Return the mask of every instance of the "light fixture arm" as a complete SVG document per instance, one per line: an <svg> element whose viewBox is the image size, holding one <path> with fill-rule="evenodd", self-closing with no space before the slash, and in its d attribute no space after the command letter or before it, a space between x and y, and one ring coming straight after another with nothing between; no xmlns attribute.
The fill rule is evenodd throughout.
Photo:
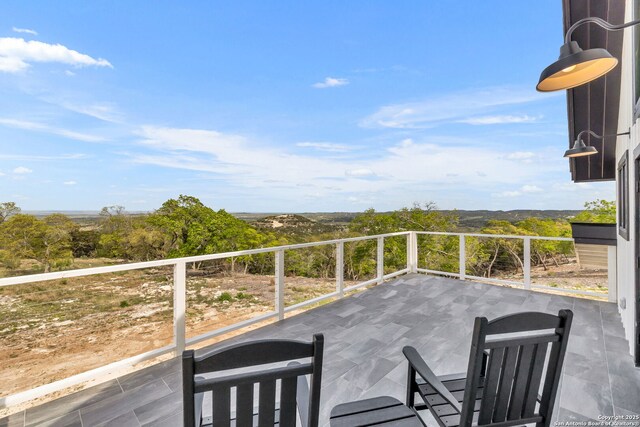
<svg viewBox="0 0 640 427"><path fill-rule="evenodd" d="M614 134L603 135L599 135L594 132L590 130L584 130L580 132L579 132L576 138L576 142L580 140L582 135L587 133L599 139L603 139L605 137L615 136L630 135L630 131L622 133Z"/></svg>
<svg viewBox="0 0 640 427"><path fill-rule="evenodd" d="M569 43L571 40L571 36L575 29L579 26L583 24L592 22L609 31L616 31L621 30L628 27L640 24L640 20L636 20L621 24L617 25L612 24L600 18L596 17L589 17L578 20L574 23L568 30L565 36L565 43Z"/></svg>

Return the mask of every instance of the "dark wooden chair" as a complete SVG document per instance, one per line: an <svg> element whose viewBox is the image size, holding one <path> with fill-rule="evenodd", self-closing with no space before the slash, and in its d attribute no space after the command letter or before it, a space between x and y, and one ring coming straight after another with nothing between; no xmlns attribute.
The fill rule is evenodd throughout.
<svg viewBox="0 0 640 427"><path fill-rule="evenodd" d="M473 333L467 373L436 377L414 347L406 347L402 350L409 362L407 394L407 405L417 410L429 409L440 426L468 426L472 425L502 427L535 423L537 427L549 426L557 392L573 314L570 310L561 310L557 316L545 313L527 312L504 316L491 321L483 317L476 318ZM416 392L425 404L415 405Z"/></svg>
<svg viewBox="0 0 640 427"><path fill-rule="evenodd" d="M298 414L303 427L318 427L321 378L324 339L322 334L315 334L312 342L285 340L263 340L239 344L202 354L189 350L184 352L182 357L183 377L184 427L208 425L214 427L239 427L268 426L295 427ZM203 398L205 392L212 392L212 417L203 418ZM201 375L248 367L255 367L251 372L224 374L213 377L205 377ZM286 366L271 367L267 369L254 370L261 365L271 364L289 362ZM259 403L257 413L254 413L254 389L257 384L258 390L257 395ZM232 392L235 396L235 417L232 416ZM280 389L279 408L277 404L276 392L278 385ZM294 360L311 358L308 363L299 363ZM305 376L310 375L310 388Z"/></svg>

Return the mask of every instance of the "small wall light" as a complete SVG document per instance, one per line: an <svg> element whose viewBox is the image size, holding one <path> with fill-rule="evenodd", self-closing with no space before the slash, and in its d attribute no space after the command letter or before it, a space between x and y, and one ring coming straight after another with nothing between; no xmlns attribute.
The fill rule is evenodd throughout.
<svg viewBox="0 0 640 427"><path fill-rule="evenodd" d="M564 157L571 158L594 155L598 153L597 149L592 146L587 146L582 139L582 135L587 133L599 139L603 139L605 137L613 136L630 135L630 132L621 133L617 134L605 135L599 135L594 132L590 130L583 130L578 134L574 143L573 147L565 152Z"/></svg>
<svg viewBox="0 0 640 427"><path fill-rule="evenodd" d="M536 89L542 92L546 92L572 88L592 81L612 70L619 61L605 49L601 48L582 50L576 41L571 41L572 32L580 25L592 22L609 31L621 30L627 27L639 24L640 20L631 21L620 25L613 25L602 19L595 17L589 17L577 21L568 30L565 36L565 42L560 49L560 55L557 61L545 68L541 74Z"/></svg>

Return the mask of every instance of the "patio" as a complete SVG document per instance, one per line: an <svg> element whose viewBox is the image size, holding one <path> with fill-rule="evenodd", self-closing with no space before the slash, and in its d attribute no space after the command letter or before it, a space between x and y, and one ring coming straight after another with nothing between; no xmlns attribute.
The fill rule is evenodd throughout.
<svg viewBox="0 0 640 427"><path fill-rule="evenodd" d="M407 344L416 347L437 374L459 372L466 370L473 318L481 315L491 318L518 311L545 311L554 313L563 308L571 308L575 314L555 416L562 421L596 420L599 415L640 414L640 369L634 368L617 310L614 304L418 274L409 274L349 297L225 341L222 345L245 340L267 338L285 338L309 340L314 332L324 332L326 342L322 386L321 425L327 425L329 412L336 403L388 394L404 401L406 366L400 349ZM0 426L182 426L180 360L175 358L97 386L21 412L0 420Z"/></svg>

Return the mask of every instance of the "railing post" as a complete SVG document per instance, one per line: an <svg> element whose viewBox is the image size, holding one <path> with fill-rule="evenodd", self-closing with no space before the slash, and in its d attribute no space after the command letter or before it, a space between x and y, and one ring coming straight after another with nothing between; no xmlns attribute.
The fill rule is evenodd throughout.
<svg viewBox="0 0 640 427"><path fill-rule="evenodd" d="M275 307L278 314L278 319L283 320L285 315L284 308L284 250L280 249L275 254Z"/></svg>
<svg viewBox="0 0 640 427"><path fill-rule="evenodd" d="M410 231L407 236L407 268L410 273L417 273L417 233L414 231Z"/></svg>
<svg viewBox="0 0 640 427"><path fill-rule="evenodd" d="M459 239L459 276L460 280L465 280L466 276L466 249L465 236L460 234Z"/></svg>
<svg viewBox="0 0 640 427"><path fill-rule="evenodd" d="M377 283L379 284L383 283L384 269L384 237L378 237L377 240L377 279L378 279Z"/></svg>
<svg viewBox="0 0 640 427"><path fill-rule="evenodd" d="M186 266L186 262L182 261L176 263L174 266L173 279L174 286L173 295L174 299L173 306L173 315L175 355L180 356L186 347Z"/></svg>
<svg viewBox="0 0 640 427"><path fill-rule="evenodd" d="M335 268L336 286L336 290L339 298L344 298L344 242L341 241L336 244L336 264Z"/></svg>
<svg viewBox="0 0 640 427"><path fill-rule="evenodd" d="M523 262L524 286L525 289L531 289L531 237L524 237L524 258Z"/></svg>

